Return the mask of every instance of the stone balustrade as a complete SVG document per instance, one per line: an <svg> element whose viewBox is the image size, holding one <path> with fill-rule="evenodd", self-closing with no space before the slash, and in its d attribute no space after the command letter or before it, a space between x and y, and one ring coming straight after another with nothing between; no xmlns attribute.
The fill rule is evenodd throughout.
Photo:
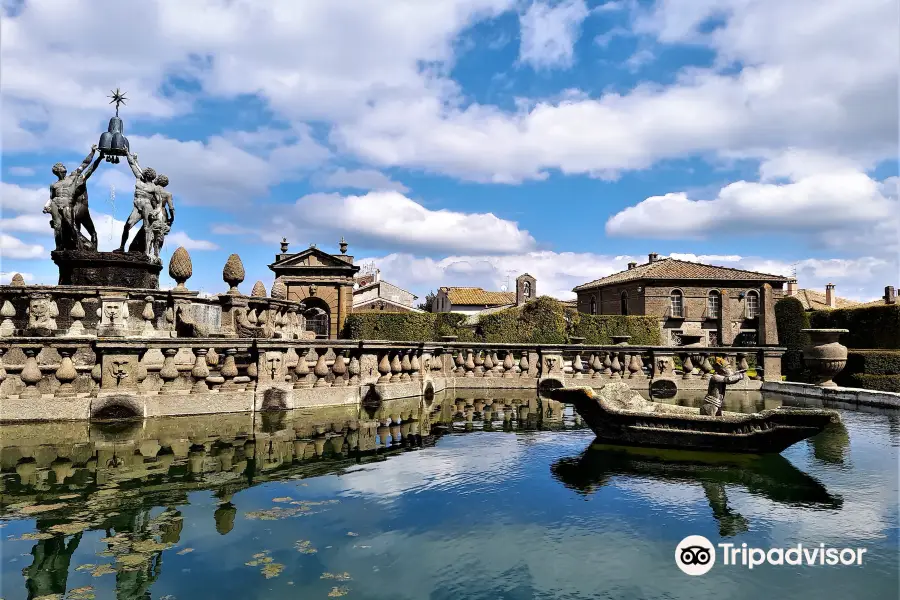
<svg viewBox="0 0 900 600"><path fill-rule="evenodd" d="M722 347L710 348L669 347L460 343L413 343L378 341L304 340L285 338L147 338L71 336L0 338L0 421L101 419L132 415L140 417L280 410L315 406L336 406L358 403L377 406L384 400L424 396L445 389L516 389L536 391L540 388L579 385L601 387L608 381L625 381L638 390L652 389L663 382L671 389L704 389L715 357L724 357L740 370L755 361L757 373L732 389L759 389L763 380L780 381L781 348Z"/></svg>
<svg viewBox="0 0 900 600"><path fill-rule="evenodd" d="M300 303L283 299L226 294L200 297L198 292L185 289L159 290L79 286L0 285L0 338L43 337L84 337L167 338L221 337L301 339L315 337L305 330Z"/></svg>

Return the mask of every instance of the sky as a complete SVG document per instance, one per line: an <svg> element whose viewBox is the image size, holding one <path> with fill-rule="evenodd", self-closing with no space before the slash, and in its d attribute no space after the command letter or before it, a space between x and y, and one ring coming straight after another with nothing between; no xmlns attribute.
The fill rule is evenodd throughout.
<svg viewBox="0 0 900 600"><path fill-rule="evenodd" d="M238 252L246 269L245 294L260 279L269 290L282 236L296 252L312 245L335 254L342 236L358 264L378 267L383 278L422 296L442 285L470 285L498 291L526 271L537 278L537 293L573 299L572 287L646 261L648 253L784 275L796 273L800 287L822 290L833 282L840 297L867 301L881 296L886 285L900 286L900 212L898 208L900 5L893 0L333 0L161 0L136 3L111 0L0 0L1 143L0 282L20 271L29 283L56 284L52 233L43 210L57 160L74 169L99 139L114 111L108 97L117 86L128 94L120 115L138 162L168 176L177 214L162 253L164 264L179 245L190 252L194 274L186 286L207 294L226 291L221 272L229 253ZM102 164L89 180L89 200L102 251L115 249L132 205L134 178L125 161Z"/></svg>

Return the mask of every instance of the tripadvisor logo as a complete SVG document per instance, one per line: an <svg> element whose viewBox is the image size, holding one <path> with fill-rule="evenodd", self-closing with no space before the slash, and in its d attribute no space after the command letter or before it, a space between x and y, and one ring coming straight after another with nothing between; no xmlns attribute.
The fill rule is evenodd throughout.
<svg viewBox="0 0 900 600"><path fill-rule="evenodd" d="M771 548L767 550L749 547L743 542L739 547L732 543L721 543L717 545L721 556L721 564L727 566L742 566L750 569L765 564L773 565L810 566L862 565L863 555L868 550L864 548L831 548L822 543L817 546L805 546L801 544L787 548ZM683 539L677 546L675 552L675 564L685 573L693 576L702 575L710 571L715 564L717 555L716 547L707 538L697 535L692 535Z"/></svg>

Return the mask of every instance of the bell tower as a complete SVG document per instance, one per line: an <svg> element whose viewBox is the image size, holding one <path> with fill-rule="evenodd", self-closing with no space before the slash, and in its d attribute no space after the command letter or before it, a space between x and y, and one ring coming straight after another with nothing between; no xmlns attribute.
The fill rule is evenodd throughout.
<svg viewBox="0 0 900 600"><path fill-rule="evenodd" d="M536 279L529 274L525 273L516 278L516 306L520 306L527 302L536 298Z"/></svg>

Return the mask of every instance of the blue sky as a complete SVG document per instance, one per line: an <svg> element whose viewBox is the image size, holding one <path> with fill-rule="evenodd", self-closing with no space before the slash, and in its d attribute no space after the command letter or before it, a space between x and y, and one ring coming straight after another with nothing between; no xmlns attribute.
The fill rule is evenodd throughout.
<svg viewBox="0 0 900 600"><path fill-rule="evenodd" d="M283 235L297 251L312 243L332 252L343 235L357 259L380 267L383 277L421 295L441 285L478 285L495 290L525 270L538 278L538 292L566 298L576 285L646 260L648 252L783 274L797 273L801 286L819 289L833 281L843 297L867 300L881 295L885 285L898 285L898 73L900 16L896 4L879 0L777 0L541 1L510 0L248 1L205 0L148 2L4 0L2 28L2 214L0 218L0 278L20 271L33 283L55 283L51 231L41 211L57 160L75 168L114 114L106 97L117 85L129 93L121 115L139 161L170 177L177 218L163 252L165 260L180 245L190 251L195 272L187 287L210 293L225 291L220 272L229 253L239 252L247 269L246 293L257 279L271 286L270 264ZM133 177L124 163L102 164L89 183L90 206L105 250L116 246L132 202Z"/></svg>

